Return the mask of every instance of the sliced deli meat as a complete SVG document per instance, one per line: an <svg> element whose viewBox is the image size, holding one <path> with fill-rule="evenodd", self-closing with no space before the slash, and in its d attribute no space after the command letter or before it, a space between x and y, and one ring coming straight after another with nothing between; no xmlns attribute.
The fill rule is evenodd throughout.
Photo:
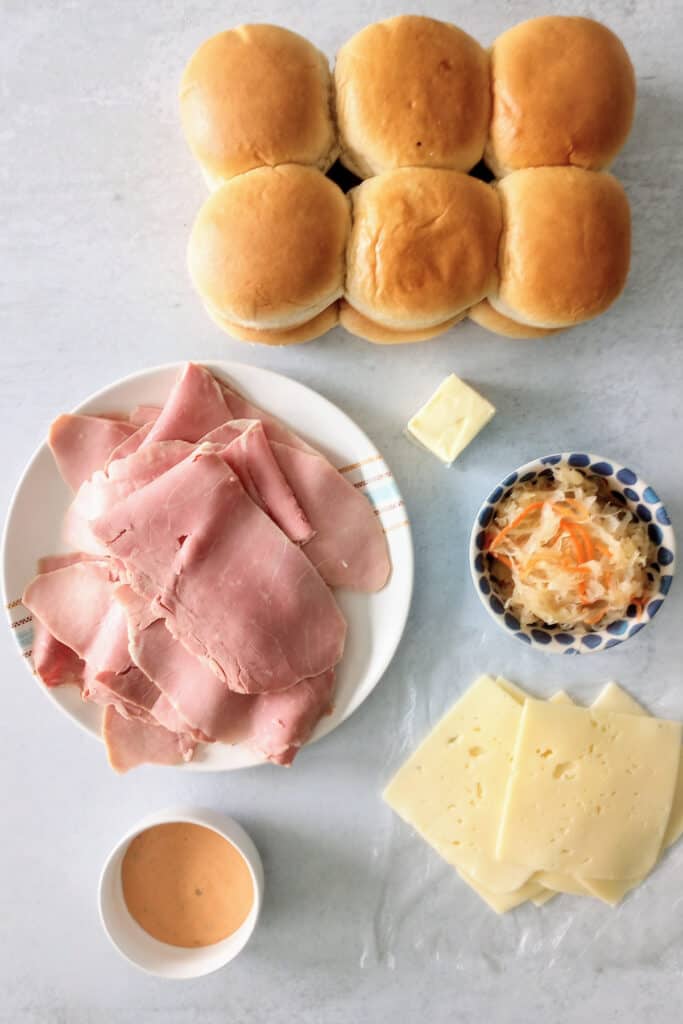
<svg viewBox="0 0 683 1024"><path fill-rule="evenodd" d="M62 414L51 425L48 437L48 442L60 472L67 485L74 491L97 470L104 466L112 451L133 434L137 428L126 421L86 415Z"/></svg>
<svg viewBox="0 0 683 1024"><path fill-rule="evenodd" d="M103 705L113 704L120 714L162 724L179 732L191 732L188 724L151 681L133 664L129 650L127 620L124 610L115 597L116 581L111 578L111 566L105 561L83 561L37 576L25 591L24 603L40 624L37 631L41 645L38 652L46 673L54 680L58 671L70 669L77 672L76 662L80 661L83 667L76 681L80 682L84 699ZM45 638L46 634L68 651L68 655ZM45 646L53 659L46 662Z"/></svg>
<svg viewBox="0 0 683 1024"><path fill-rule="evenodd" d="M33 628L32 655L34 670L46 686L51 687L71 684L82 687L86 663L70 648L56 639L39 619L34 619Z"/></svg>
<svg viewBox="0 0 683 1024"><path fill-rule="evenodd" d="M130 652L135 663L159 688L190 726L210 739L230 743L246 743L270 760L282 764L290 764L301 745L306 742L320 718L330 710L334 683L334 671L330 670L316 679L302 681L283 691L254 695L237 693L229 689L208 666L191 654L170 632L162 620L145 625L145 608L141 606L141 600L130 588L122 587L117 592L118 599L123 602L129 617Z"/></svg>
<svg viewBox="0 0 683 1024"><path fill-rule="evenodd" d="M205 436L202 441L224 446L220 452L221 456L237 475L249 495L277 524L294 543L305 544L313 538L314 531L275 457L261 420L238 420L225 423Z"/></svg>
<svg viewBox="0 0 683 1024"><path fill-rule="evenodd" d="M113 706L108 706L104 712L102 733L110 765L117 773L123 773L133 768L146 763L165 765L181 764L192 759L196 744L190 738L158 726L150 725L143 721L134 719L127 719L120 715Z"/></svg>
<svg viewBox="0 0 683 1024"><path fill-rule="evenodd" d="M197 441L211 430L233 417L226 404L221 387L215 379L207 370L192 363L187 363L172 389L167 400L144 441L145 445L162 440L182 440L192 442Z"/></svg>
<svg viewBox="0 0 683 1024"><path fill-rule="evenodd" d="M72 415L59 417L50 430L50 443L62 476L75 494L64 521L64 539L78 551L40 559L38 576L27 587L23 599L34 620L33 657L35 672L47 686L77 684L84 700L104 707L103 734L112 767L121 772L143 763L179 764L192 757L197 742L243 743L274 763L288 766L333 704L336 668L345 648L346 625L330 586L373 592L383 587L391 571L386 538L369 502L326 458L290 428L199 366L187 363L162 406L140 405L127 418Z"/></svg>
<svg viewBox="0 0 683 1024"><path fill-rule="evenodd" d="M204 658L221 680L236 692L257 693L283 689L335 667L343 653L346 625L332 594L307 558L250 499L239 480L218 455L199 450L147 485L118 503L110 513L91 523L94 534L125 567L129 584L150 602L174 635L194 654Z"/></svg>
<svg viewBox="0 0 683 1024"><path fill-rule="evenodd" d="M276 460L299 502L313 530L313 536L306 546L306 554L329 585L335 587L346 587L365 592L379 591L386 584L391 568L386 538L381 525L366 497L354 487L320 454L276 442L270 442Z"/></svg>
<svg viewBox="0 0 683 1024"><path fill-rule="evenodd" d="M255 699L251 722L251 744L273 762L283 765L291 764L299 749L309 738L318 721L332 710L332 700L334 688L334 670L329 670L315 678L307 679L288 689L264 695Z"/></svg>

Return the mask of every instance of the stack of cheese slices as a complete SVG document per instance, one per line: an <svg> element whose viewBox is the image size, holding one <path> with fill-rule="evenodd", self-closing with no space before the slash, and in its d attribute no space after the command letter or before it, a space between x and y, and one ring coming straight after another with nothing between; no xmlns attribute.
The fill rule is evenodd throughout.
<svg viewBox="0 0 683 1024"><path fill-rule="evenodd" d="M558 892L589 896L614 906L649 874L664 851L683 834L683 767L680 723L654 718L616 684L608 684L590 708L577 707L562 691L548 701L533 699L506 679L483 676L475 682L397 773L383 795L388 804L423 836L493 910L501 914L529 900L540 906Z"/></svg>
<svg viewBox="0 0 683 1024"><path fill-rule="evenodd" d="M185 136L213 192L198 214L189 243L189 272L210 316L227 332L246 341L285 345L318 337L340 321L351 333L378 343L417 341L437 336L468 315L480 325L510 337L539 337L586 321L605 311L624 289L630 261L630 211L622 186L605 171L627 138L633 117L636 81L625 47L608 28L587 18L539 17L503 33L488 51L455 25L419 16L400 16L367 27L341 47L333 76L326 58L310 42L287 30L269 25L249 25L223 32L204 43L189 61L181 84L181 115ZM337 158L361 181L347 197L326 173ZM483 158L496 182L490 185L467 174Z"/></svg>

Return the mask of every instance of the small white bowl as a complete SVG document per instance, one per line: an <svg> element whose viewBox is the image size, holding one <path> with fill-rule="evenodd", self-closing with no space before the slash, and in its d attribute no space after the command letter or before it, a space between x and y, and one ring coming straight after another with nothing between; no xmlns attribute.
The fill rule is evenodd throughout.
<svg viewBox="0 0 683 1024"><path fill-rule="evenodd" d="M124 958L147 973L166 978L187 979L206 975L222 967L235 958L248 942L257 924L262 904L264 883L262 862L254 843L240 825L229 817L210 811L183 807L178 809L155 813L142 820L119 841L106 860L100 878L98 899L101 923L112 944ZM130 842L142 832L156 825L174 822L187 822L212 829L235 847L245 859L251 874L254 890L254 901L248 917L236 932L216 944L198 948L179 948L159 941L142 929L129 913L122 893L121 864Z"/></svg>

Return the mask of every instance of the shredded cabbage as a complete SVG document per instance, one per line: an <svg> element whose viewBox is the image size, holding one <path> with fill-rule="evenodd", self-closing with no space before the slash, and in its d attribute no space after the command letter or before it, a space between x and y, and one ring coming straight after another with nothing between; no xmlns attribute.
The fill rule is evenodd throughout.
<svg viewBox="0 0 683 1024"><path fill-rule="evenodd" d="M486 548L507 609L524 625L543 624L572 628L581 624L589 627L604 626L624 615L631 604L641 610L649 585L647 567L656 554L644 523L634 519L628 509L615 504L602 481L567 466L553 467L553 474L517 485L499 507L487 535Z"/></svg>

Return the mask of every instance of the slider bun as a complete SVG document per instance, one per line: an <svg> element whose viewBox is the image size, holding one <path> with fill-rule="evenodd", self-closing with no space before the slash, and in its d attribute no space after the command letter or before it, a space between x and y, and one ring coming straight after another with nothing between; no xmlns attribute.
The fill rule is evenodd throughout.
<svg viewBox="0 0 683 1024"><path fill-rule="evenodd" d="M342 296L344 275L344 253L349 230L349 203L339 188L315 169L290 164L275 168L261 167L230 180L209 196L199 212L189 239L188 262L191 279L208 309L224 321L240 328L284 331L310 322Z"/></svg>
<svg viewBox="0 0 683 1024"><path fill-rule="evenodd" d="M533 339L545 337L557 333L562 329L543 328L535 327L517 322L503 315L493 308L488 300L483 300L468 311L468 317L479 326L504 337L518 339Z"/></svg>
<svg viewBox="0 0 683 1024"><path fill-rule="evenodd" d="M251 328L247 328L231 323L208 307L206 308L209 315L219 327L234 338L241 341L274 346L282 346L306 342L316 339L337 325L339 321L339 314L338 303L334 303L311 320L299 326L281 330L258 330Z"/></svg>
<svg viewBox="0 0 683 1024"><path fill-rule="evenodd" d="M624 46L615 34L599 22L580 17L548 16L529 20L507 31L496 40L491 50L491 65L493 102L490 134L484 159L498 177L518 168L551 165L571 165L597 170L608 166L625 143L633 120L636 87L634 70Z"/></svg>
<svg viewBox="0 0 683 1024"><path fill-rule="evenodd" d="M213 187L238 174L259 166L293 162L314 166L324 171L332 164L337 154L336 136L331 111L331 74L326 57L304 38L285 29L270 25L259 24L242 26L213 36L196 51L186 67L180 86L180 112L184 133L191 150L201 165L208 183Z"/></svg>
<svg viewBox="0 0 683 1024"><path fill-rule="evenodd" d="M499 289L488 296L490 303L498 312L516 321L544 328L568 327L590 319L605 311L622 292L628 273L630 258L630 212L627 198L620 183L609 174L562 167L549 167L517 171L502 179L495 188L502 201L503 223L499 261Z"/></svg>
<svg viewBox="0 0 683 1024"><path fill-rule="evenodd" d="M342 162L361 179L402 166L426 166L467 171L481 159L486 139L490 108L489 58L477 41L453 25L421 16L403 15L369 26L350 39L339 52L335 69L336 99Z"/></svg>
<svg viewBox="0 0 683 1024"><path fill-rule="evenodd" d="M465 317L464 313L436 326L428 328L403 331L384 327L364 316L343 300L340 304L339 315L339 322L349 333L376 344L390 345L426 341L441 335Z"/></svg>
<svg viewBox="0 0 683 1024"><path fill-rule="evenodd" d="M349 193L352 203L352 228L347 251L346 299L355 310L383 327L411 333L445 324L482 299L497 286L496 262L501 226L501 215L497 191L480 181L455 171L405 168L368 179Z"/></svg>

